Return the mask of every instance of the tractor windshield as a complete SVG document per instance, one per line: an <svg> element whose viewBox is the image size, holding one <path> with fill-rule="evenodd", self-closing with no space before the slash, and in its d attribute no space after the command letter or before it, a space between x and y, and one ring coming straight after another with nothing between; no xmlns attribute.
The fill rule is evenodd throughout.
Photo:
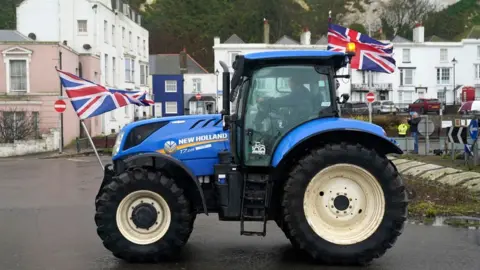
<svg viewBox="0 0 480 270"><path fill-rule="evenodd" d="M246 149L245 161L247 165L267 166L274 147L278 140L288 131L306 121L325 115L331 115L334 107L334 91L331 86L332 77L329 68L310 65L290 65L286 66L268 66L254 71L250 78L249 91L247 91L245 111L243 114L245 118L245 129L252 131L252 135L246 138L245 145ZM252 145L265 147L265 154L260 156L258 151L252 151Z"/></svg>

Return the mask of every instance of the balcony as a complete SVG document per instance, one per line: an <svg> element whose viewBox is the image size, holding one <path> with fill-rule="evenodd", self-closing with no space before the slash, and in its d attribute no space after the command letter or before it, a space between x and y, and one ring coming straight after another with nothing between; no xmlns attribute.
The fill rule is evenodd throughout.
<svg viewBox="0 0 480 270"><path fill-rule="evenodd" d="M370 86L367 84L352 84L352 91L363 92L368 92L372 90L379 91L392 91L393 89L393 85L390 83L375 83L371 86Z"/></svg>

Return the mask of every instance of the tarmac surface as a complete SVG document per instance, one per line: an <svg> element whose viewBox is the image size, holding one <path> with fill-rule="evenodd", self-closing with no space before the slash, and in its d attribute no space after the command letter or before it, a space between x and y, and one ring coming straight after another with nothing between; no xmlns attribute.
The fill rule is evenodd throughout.
<svg viewBox="0 0 480 270"><path fill-rule="evenodd" d="M394 247L367 268L348 268L330 267L312 264L308 257L293 250L283 234L272 221L269 225L266 238L239 236L239 222L219 222L216 215L197 217L194 231L178 261L154 265L140 265L128 264L117 259L106 250L97 236L93 218L94 212L94 198L102 178L102 170L94 157L81 157L66 159L40 159L24 157L26 158L0 159L0 270L87 270L114 269L119 270L154 269L203 269L207 270L256 269L268 270L319 269L386 269L390 270L405 269L411 270L444 269L479 269L480 261L480 231L442 226L436 227L408 224Z"/></svg>

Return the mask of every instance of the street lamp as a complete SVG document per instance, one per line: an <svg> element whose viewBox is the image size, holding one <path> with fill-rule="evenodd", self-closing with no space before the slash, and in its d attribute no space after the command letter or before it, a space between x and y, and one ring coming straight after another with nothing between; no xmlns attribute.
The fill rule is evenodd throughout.
<svg viewBox="0 0 480 270"><path fill-rule="evenodd" d="M216 94L215 105L216 113L218 113L218 77L219 73L218 68L215 72L216 78Z"/></svg>
<svg viewBox="0 0 480 270"><path fill-rule="evenodd" d="M453 93L454 95L453 100L454 98L453 102L453 105L456 105L456 85L455 78L456 80L455 71L455 67L458 62L455 58L456 57L454 57L451 62L452 62L453 66L453 91L454 89Z"/></svg>

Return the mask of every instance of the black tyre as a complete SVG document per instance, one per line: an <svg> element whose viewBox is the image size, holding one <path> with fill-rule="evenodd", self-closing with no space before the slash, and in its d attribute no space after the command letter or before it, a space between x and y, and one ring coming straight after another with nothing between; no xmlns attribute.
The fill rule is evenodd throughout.
<svg viewBox="0 0 480 270"><path fill-rule="evenodd" d="M117 257L130 262L156 262L174 257L186 243L192 231L195 214L191 209L190 202L183 194L183 190L178 187L172 179L160 172L150 171L138 168L124 172L103 187L96 202L96 208L95 221L97 225L97 232L102 240L105 247Z"/></svg>
<svg viewBox="0 0 480 270"><path fill-rule="evenodd" d="M292 240L302 249L308 253L315 259L328 264L364 265L381 256L394 245L398 236L402 233L407 214L408 199L404 184L398 173L389 160L378 155L375 151L367 149L359 145L335 144L314 150L308 155L301 159L289 174L289 178L284 186L283 203L283 218Z"/></svg>

